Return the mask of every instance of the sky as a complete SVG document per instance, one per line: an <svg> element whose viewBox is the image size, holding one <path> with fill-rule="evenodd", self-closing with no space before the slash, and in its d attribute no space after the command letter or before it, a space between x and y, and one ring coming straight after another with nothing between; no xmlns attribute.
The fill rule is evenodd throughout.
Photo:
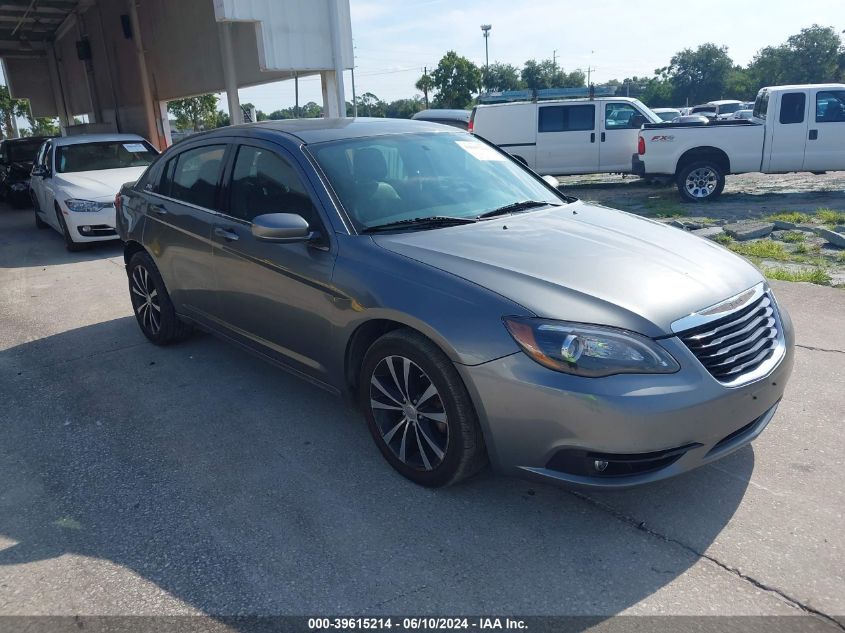
<svg viewBox="0 0 845 633"><path fill-rule="evenodd" d="M486 58L480 24L490 24L489 63L500 61L520 67L526 60L551 58L555 54L564 71L593 68L592 80L596 83L633 76L651 75L655 69L667 65L674 52L708 42L727 46L734 61L745 66L762 46L781 44L791 35L815 23L834 27L838 32L845 29L845 3L841 0L770 0L761 3L744 0L709 0L705 3L663 0L427 0L350 0L355 56L356 94L371 92L386 102L419 94L414 87L425 65L432 69L447 50L453 50L482 66ZM240 90L241 103L251 102L266 112L294 105L294 82L283 82ZM321 101L319 76L300 79L300 102ZM348 70L345 76L347 101L353 96Z"/></svg>
<svg viewBox="0 0 845 633"><path fill-rule="evenodd" d="M350 0L355 57L356 94L371 92L386 102L419 94L413 86L426 66L431 70L449 49L482 66L486 58L480 24L492 24L489 40L489 62L504 62L520 67L526 60L556 57L565 71L591 68L591 79L596 83L633 76L651 75L655 69L667 65L674 52L708 42L727 46L734 61L745 66L762 46L782 44L789 36L815 23L845 31L845 0L768 0L762 3L745 0L708 0L704 3L669 0L423 0ZM250 102L266 113L295 105L293 80L239 90L241 103ZM300 103L322 102L319 76L300 78ZM349 70L345 74L347 101L353 97ZM228 111L225 95L220 95L219 108Z"/></svg>

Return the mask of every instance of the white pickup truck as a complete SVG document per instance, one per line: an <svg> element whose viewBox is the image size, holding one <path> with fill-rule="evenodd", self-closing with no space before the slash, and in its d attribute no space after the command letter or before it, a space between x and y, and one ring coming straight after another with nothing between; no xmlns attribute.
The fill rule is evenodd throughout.
<svg viewBox="0 0 845 633"><path fill-rule="evenodd" d="M690 202L714 199L723 191L726 175L750 172L777 173L804 171L817 173L845 169L845 84L814 84L769 87L761 89L756 98L752 119L748 120L732 120L687 124L645 124L639 133L638 152L632 157L632 171L643 177L673 176L682 197Z"/></svg>

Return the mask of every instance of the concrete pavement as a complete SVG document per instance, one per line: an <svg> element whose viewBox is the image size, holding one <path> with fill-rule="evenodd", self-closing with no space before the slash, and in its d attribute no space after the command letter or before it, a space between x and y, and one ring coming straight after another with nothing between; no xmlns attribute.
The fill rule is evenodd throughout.
<svg viewBox="0 0 845 633"><path fill-rule="evenodd" d="M798 344L795 371L777 416L758 442L719 462L667 482L619 493L578 493L485 474L465 484L441 491L422 490L393 473L378 453L360 416L339 400L207 335L199 335L177 346L159 349L145 341L132 317L119 245L104 244L78 254L67 253L57 232L35 230L32 212L0 207L0 615L57 614L491 614L806 615L824 628L841 631L845 622L845 412L845 291L800 284L772 283L796 324Z"/></svg>

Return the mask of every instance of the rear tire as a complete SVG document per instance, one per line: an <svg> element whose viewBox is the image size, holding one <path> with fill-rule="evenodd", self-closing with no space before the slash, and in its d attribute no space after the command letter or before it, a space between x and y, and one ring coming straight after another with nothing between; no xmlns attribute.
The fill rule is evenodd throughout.
<svg viewBox="0 0 845 633"><path fill-rule="evenodd" d="M415 331L400 328L377 339L366 353L360 371L358 397L372 435L381 453L397 472L417 484L429 487L447 486L467 478L481 470L488 461L482 434L473 405L461 378L451 361L434 343Z"/></svg>
<svg viewBox="0 0 845 633"><path fill-rule="evenodd" d="M154 262L146 252L138 252L133 255L127 267L130 298L136 319L144 335L155 345L166 345L183 340L190 335L192 328L178 317L163 280Z"/></svg>
<svg viewBox="0 0 845 633"><path fill-rule="evenodd" d="M677 187L682 199L688 202L703 202L715 199L722 193L725 185L725 176L720 165L713 161L706 160L693 162L687 165L678 172L676 180Z"/></svg>

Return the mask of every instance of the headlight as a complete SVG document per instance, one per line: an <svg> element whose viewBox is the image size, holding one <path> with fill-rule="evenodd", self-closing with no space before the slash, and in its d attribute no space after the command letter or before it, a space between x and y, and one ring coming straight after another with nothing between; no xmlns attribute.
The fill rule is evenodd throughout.
<svg viewBox="0 0 845 633"><path fill-rule="evenodd" d="M109 202L98 202L80 199L68 199L64 203L71 212L96 212L109 207L113 204Z"/></svg>
<svg viewBox="0 0 845 633"><path fill-rule="evenodd" d="M679 364L667 351L647 337L628 331L604 327L532 318L505 317L504 322L509 332L525 353L538 363L556 371L587 377L599 377L625 373L674 373L680 369Z"/></svg>

